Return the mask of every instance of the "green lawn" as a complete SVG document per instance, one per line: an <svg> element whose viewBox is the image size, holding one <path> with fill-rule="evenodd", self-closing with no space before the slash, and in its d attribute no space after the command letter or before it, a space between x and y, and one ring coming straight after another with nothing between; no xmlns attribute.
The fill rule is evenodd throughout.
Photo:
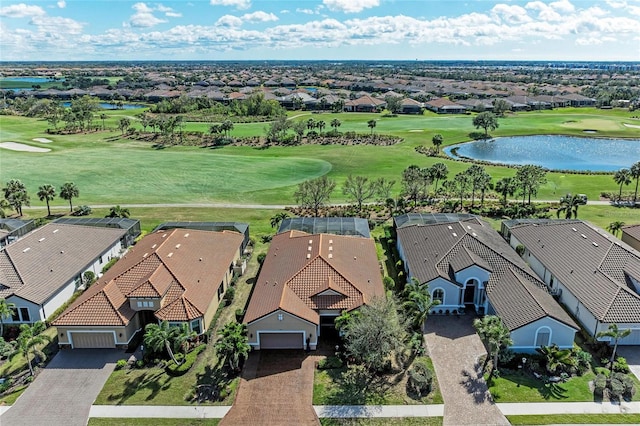
<svg viewBox="0 0 640 426"><path fill-rule="evenodd" d="M376 133L396 135L405 138L405 142L389 147L367 146L331 146L311 145L257 149L249 147L228 147L217 149L190 147L170 147L158 151L146 143L122 139L115 127L121 117L136 118L140 111L107 111L106 126L113 130L71 135L47 135L47 121L23 117L1 116L0 141L13 141L51 148L49 153L30 153L2 150L0 157L0 183L14 177L23 180L31 193L33 205L42 205L34 195L39 185L50 183L58 187L65 181L74 181L79 185L81 197L76 201L83 204L118 203L160 203L213 202L277 204L294 203L293 196L297 183L326 173L341 184L350 173L399 180L402 170L411 164L428 166L438 161L446 162L450 170L450 175L467 168L470 164L439 158L432 158L416 153L414 147L421 144L430 145L432 135L437 132L444 134L445 145L468 140L468 133L475 130L471 124L471 116L440 116L430 113L420 116L383 117L379 114L314 114L313 119L328 121L336 117L343 122L340 131L369 132L365 122L372 118L377 119ZM513 114L500 120L500 128L495 132L495 136L543 133L582 134L583 128L599 128L603 136L637 137L637 130L622 126L631 113L618 110L603 111L594 109L563 109L559 110ZM601 190L615 191L617 186L610 175L582 175L549 173L547 183L538 193L539 199L556 199L568 192L586 194L596 200ZM235 125L232 135L264 135L265 122ZM487 170L495 180L514 173L513 169L488 165ZM346 201L339 188L333 193L333 201ZM54 143L44 144L32 141L38 137L48 137ZM307 120L311 114L297 112L295 120ZM63 200L54 200L53 205L65 205ZM187 123L187 128L202 125ZM401 191L398 183L394 191Z"/></svg>
<svg viewBox="0 0 640 426"><path fill-rule="evenodd" d="M640 424L640 414L558 414L554 415L526 415L506 416L512 425L537 425L560 424Z"/></svg>
<svg viewBox="0 0 640 426"><path fill-rule="evenodd" d="M0 405L10 405L14 404L18 397L22 395L22 393L26 390L28 386L26 385L20 387L12 393L8 394L5 395L0 398Z"/></svg>
<svg viewBox="0 0 640 426"><path fill-rule="evenodd" d="M166 418L90 418L88 422L88 426L202 426L215 426L219 424L220 419L188 419Z"/></svg>
<svg viewBox="0 0 640 426"><path fill-rule="evenodd" d="M323 426L406 426L439 426L443 424L443 417L425 417L423 418L366 418L344 419L337 419L321 418L319 423Z"/></svg>
<svg viewBox="0 0 640 426"><path fill-rule="evenodd" d="M509 374L500 372L503 374L498 378L494 378L489 383L489 389L493 397L496 402L552 402L556 401L567 402L574 402L593 401L594 397L589 388L589 382L595 378L595 374L590 372L580 377L574 377L564 383L552 384L546 384L541 380L536 379L533 376L516 373Z"/></svg>
<svg viewBox="0 0 640 426"><path fill-rule="evenodd" d="M13 357L10 358L0 366L0 377L6 377L28 368L26 359L20 352ZM43 350L46 346L50 346L50 349L54 349L57 345L57 329L54 327L50 327L42 333L49 337L52 343L50 343L43 345L36 345L37 349ZM33 355L31 352L30 358L33 360Z"/></svg>

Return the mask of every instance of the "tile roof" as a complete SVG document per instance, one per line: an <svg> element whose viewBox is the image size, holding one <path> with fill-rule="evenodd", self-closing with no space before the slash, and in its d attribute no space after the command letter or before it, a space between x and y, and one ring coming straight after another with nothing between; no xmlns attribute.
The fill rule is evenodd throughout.
<svg viewBox="0 0 640 426"><path fill-rule="evenodd" d="M582 221L564 220L551 223L533 223L516 226L511 229L512 235L522 244L601 322L634 323L640 322L640 295L629 286L625 272L629 273L640 268L640 254L608 234Z"/></svg>
<svg viewBox="0 0 640 426"><path fill-rule="evenodd" d="M84 226L50 223L37 229L3 249L0 256L0 283L11 288L11 293L37 304L42 304L83 271L120 240L126 233L125 229L100 228Z"/></svg>
<svg viewBox="0 0 640 426"><path fill-rule="evenodd" d="M59 317L53 324L60 325L116 325L127 324L136 313L129 306L128 297L161 297L162 307L155 313L157 318L172 321L186 321L203 316L212 301L217 298L217 290L224 276L235 257L244 238L242 234L231 231L216 232L186 229L174 229L169 231L161 231L148 235L140 241ZM105 302L107 296L117 314L104 319L100 313L106 308L100 305Z"/></svg>
<svg viewBox="0 0 640 426"><path fill-rule="evenodd" d="M640 241L640 224L636 224L638 225L632 225L626 226L622 228L622 232L634 238L639 241Z"/></svg>
<svg viewBox="0 0 640 426"><path fill-rule="evenodd" d="M372 298L383 296L384 292L374 241L369 238L328 234L309 234L299 231L288 231L276 235L273 239L254 289L245 317L245 322L249 323L280 309L316 324L320 322L317 310L324 309L351 310L369 302Z"/></svg>
<svg viewBox="0 0 640 426"><path fill-rule="evenodd" d="M459 271L474 264L490 272L490 278L485 288L490 303L509 329L513 330L547 316L551 317L574 328L578 328L565 311L559 306L548 292L545 284L528 271L528 267L500 236L489 225L478 220L464 222L436 223L425 225L414 224L397 229L398 241L403 249L405 259L412 275L421 282L429 282L439 277L461 286L450 271Z"/></svg>

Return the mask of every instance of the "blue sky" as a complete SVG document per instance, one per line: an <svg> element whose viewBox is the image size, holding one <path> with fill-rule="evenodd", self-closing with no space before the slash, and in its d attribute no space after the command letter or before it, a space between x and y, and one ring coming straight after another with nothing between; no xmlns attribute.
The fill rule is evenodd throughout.
<svg viewBox="0 0 640 426"><path fill-rule="evenodd" d="M587 60L640 61L640 0L500 0L286 0L184 0L178 1L70 0L13 1L1 0L0 5L0 60L231 60L314 59L444 60L450 59L489 60Z"/></svg>

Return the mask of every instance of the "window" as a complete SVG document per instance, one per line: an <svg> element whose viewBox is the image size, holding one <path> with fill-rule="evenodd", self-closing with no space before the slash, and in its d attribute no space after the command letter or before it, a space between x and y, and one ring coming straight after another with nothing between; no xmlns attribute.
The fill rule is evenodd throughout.
<svg viewBox="0 0 640 426"><path fill-rule="evenodd" d="M218 297L218 301L220 301L224 292L224 282L221 282L217 292Z"/></svg>
<svg viewBox="0 0 640 426"><path fill-rule="evenodd" d="M536 339L535 346L539 347L542 346L549 346L550 344L551 330L547 327L543 327L539 329L538 330L536 334Z"/></svg>
<svg viewBox="0 0 640 426"><path fill-rule="evenodd" d="M21 321L20 320L19 314L17 308L11 308L12 312L11 317L12 315L12 321L17 322Z"/></svg>
<svg viewBox="0 0 640 426"><path fill-rule="evenodd" d="M200 319L194 319L196 320L192 320L190 324L191 328L191 330L200 335L201 333Z"/></svg>
<svg viewBox="0 0 640 426"><path fill-rule="evenodd" d="M29 310L27 307L20 307L20 315L22 319L23 322L31 322Z"/></svg>
<svg viewBox="0 0 640 426"><path fill-rule="evenodd" d="M137 306L138 308L142 308L143 306L143 305L142 301L137 301Z"/></svg>
<svg viewBox="0 0 640 426"><path fill-rule="evenodd" d="M433 295L432 297L434 302L438 302L441 304L443 304L445 294L443 289L441 288L439 288L434 290Z"/></svg>

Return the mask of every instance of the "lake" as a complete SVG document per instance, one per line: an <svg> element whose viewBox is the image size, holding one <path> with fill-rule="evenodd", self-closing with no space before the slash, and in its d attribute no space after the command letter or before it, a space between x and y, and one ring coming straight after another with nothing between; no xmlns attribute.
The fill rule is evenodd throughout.
<svg viewBox="0 0 640 426"><path fill-rule="evenodd" d="M137 104L132 104L124 103L120 109L128 110L145 108L145 105ZM116 104L110 103L99 103L100 108L105 109L111 109L109 110L119 109L119 108ZM63 101L62 106L66 107L70 107L71 106L71 102L64 102Z"/></svg>
<svg viewBox="0 0 640 426"><path fill-rule="evenodd" d="M498 164L521 165L529 164L538 165L553 170L594 171L614 171L627 167L640 160L640 139L618 139L548 135L504 137L494 139L477 141L444 147L444 152L451 157L464 157ZM456 148L455 155L451 152Z"/></svg>

